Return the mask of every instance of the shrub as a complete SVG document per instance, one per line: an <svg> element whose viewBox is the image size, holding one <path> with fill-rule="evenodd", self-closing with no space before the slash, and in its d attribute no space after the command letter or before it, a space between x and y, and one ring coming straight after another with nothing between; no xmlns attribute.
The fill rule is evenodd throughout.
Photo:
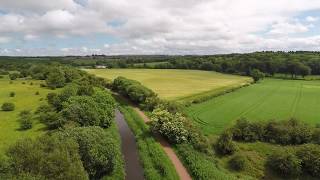
<svg viewBox="0 0 320 180"><path fill-rule="evenodd" d="M314 143L318 144L319 146L320 144L320 129L316 129L313 133L313 139Z"/></svg>
<svg viewBox="0 0 320 180"><path fill-rule="evenodd" d="M229 161L229 165L232 169L237 171L241 171L247 168L248 164L248 160L244 155L240 154L237 154L233 156Z"/></svg>
<svg viewBox="0 0 320 180"><path fill-rule="evenodd" d="M36 114L37 114L40 121L41 122L45 124L49 129L56 129L62 127L66 122L66 120L62 117L60 113L54 111L54 109L50 106L46 105L42 105L37 109Z"/></svg>
<svg viewBox="0 0 320 180"><path fill-rule="evenodd" d="M300 148L297 152L297 156L302 160L302 167L304 172L308 173L313 176L318 177L320 177L320 147L317 145L304 145L304 146Z"/></svg>
<svg viewBox="0 0 320 180"><path fill-rule="evenodd" d="M3 105L1 107L2 110L5 111L14 111L15 107L16 106L12 103L7 102L3 103Z"/></svg>
<svg viewBox="0 0 320 180"><path fill-rule="evenodd" d="M7 154L10 164L10 172L14 175L23 175L28 174L28 177L43 177L40 179L72 179L87 180L88 176L83 167L78 152L78 144L74 140L70 139L64 139L62 140L54 136L45 135L36 140L26 139L21 140L17 141L14 145L10 147L6 154Z"/></svg>
<svg viewBox="0 0 320 180"><path fill-rule="evenodd" d="M78 123L82 126L94 126L109 127L114 117L114 100L110 95L102 94L106 92L97 92L93 97L87 96L73 96L66 101L63 105L62 116L67 120L73 121Z"/></svg>
<svg viewBox="0 0 320 180"><path fill-rule="evenodd" d="M268 157L267 162L268 167L275 172L281 176L286 177L295 177L300 175L302 171L302 169L301 160L292 153L287 151L278 151L280 152L276 152Z"/></svg>
<svg viewBox="0 0 320 180"><path fill-rule="evenodd" d="M265 76L265 74L259 70L258 69L254 69L250 72L250 76L255 80L253 81L258 82L259 80L264 78Z"/></svg>
<svg viewBox="0 0 320 180"><path fill-rule="evenodd" d="M236 145L232 140L232 133L230 131L226 131L222 133L215 144L214 147L217 153L221 155L230 155L234 154L237 150L237 146Z"/></svg>
<svg viewBox="0 0 320 180"><path fill-rule="evenodd" d="M39 91L36 91L35 95L40 95Z"/></svg>
<svg viewBox="0 0 320 180"><path fill-rule="evenodd" d="M156 95L153 91L146 87L141 84L140 82L122 77L117 77L113 82L112 86L114 90L118 91L121 94L130 98L130 100L140 105L144 104L145 103L147 98L150 97L156 96Z"/></svg>
<svg viewBox="0 0 320 180"><path fill-rule="evenodd" d="M46 82L48 86L49 87L54 89L55 88L60 88L64 86L65 85L65 81L66 81L64 72L60 69L62 68L53 68L49 73L46 79Z"/></svg>
<svg viewBox="0 0 320 180"><path fill-rule="evenodd" d="M185 118L180 114L176 113L177 114L172 114L170 113L166 110L159 109L155 109L152 113L151 118L151 127L154 132L158 132L159 133L168 139L170 142L175 143L181 143L186 142L189 138L189 134L187 130L184 125Z"/></svg>
<svg viewBox="0 0 320 180"><path fill-rule="evenodd" d="M19 77L19 73L13 73L9 74L10 81L11 80L15 80Z"/></svg>
<svg viewBox="0 0 320 180"><path fill-rule="evenodd" d="M32 113L30 111L24 110L25 111L21 111L19 115L20 129L23 130L31 129L32 127Z"/></svg>
<svg viewBox="0 0 320 180"><path fill-rule="evenodd" d="M235 126L232 129L233 137L235 140L239 140L249 142L253 142L259 140L263 140L264 132L264 125L261 123L251 123L249 122L245 119L240 119L236 122Z"/></svg>
<svg viewBox="0 0 320 180"><path fill-rule="evenodd" d="M97 89L96 89L92 97L93 97L95 101L100 108L99 108L101 112L100 112L102 116L101 119L99 126L106 128L110 126L115 117L114 112L115 106L115 102L114 98L110 94L103 90Z"/></svg>
<svg viewBox="0 0 320 180"><path fill-rule="evenodd" d="M12 97L14 97L16 95L15 92L10 92L9 96Z"/></svg>
<svg viewBox="0 0 320 180"><path fill-rule="evenodd" d="M116 150L115 146L116 142L112 136L101 128L99 127L87 127L83 128L75 128L68 130L64 132L64 136L70 137L74 139L79 145L79 151L82 162L85 169L88 172L90 179L100 179L104 176L112 172L115 167L115 158Z"/></svg>

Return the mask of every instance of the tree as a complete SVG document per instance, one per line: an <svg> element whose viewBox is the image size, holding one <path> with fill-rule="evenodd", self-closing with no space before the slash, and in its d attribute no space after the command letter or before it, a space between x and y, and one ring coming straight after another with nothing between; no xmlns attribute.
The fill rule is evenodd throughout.
<svg viewBox="0 0 320 180"><path fill-rule="evenodd" d="M268 157L267 162L268 167L281 176L286 177L295 177L299 176L302 172L302 169L301 160L298 158L292 153L287 151L278 151Z"/></svg>
<svg viewBox="0 0 320 180"><path fill-rule="evenodd" d="M311 174L311 175L316 177L320 177L320 149L318 145L304 145L297 151L297 155L302 161L302 167L304 171L305 172Z"/></svg>
<svg viewBox="0 0 320 180"><path fill-rule="evenodd" d="M52 69L51 69L49 73L47 78L46 79L47 86L53 88L60 88L64 86L66 81L64 72L62 72L64 71L60 69L62 68L54 68Z"/></svg>
<svg viewBox="0 0 320 180"><path fill-rule="evenodd" d="M159 133L168 139L170 142L175 143L182 143L187 141L188 140L190 135L188 131L184 125L185 118L182 115L178 113L174 114L171 113L166 110L160 109L158 108L153 111L151 117L151 129L154 131Z"/></svg>
<svg viewBox="0 0 320 180"><path fill-rule="evenodd" d="M311 68L305 65L301 64L299 67L299 74L304 78L306 76L311 74Z"/></svg>
<svg viewBox="0 0 320 180"><path fill-rule="evenodd" d="M88 180L88 176L84 169L78 152L79 148L78 143L71 139L64 139L62 140L56 136L45 135L35 140L27 139L20 140L16 142L13 146L11 146L7 152L8 160L11 165L9 171L6 173L11 173L16 176L28 174L29 177L41 177L41 179L56 179L58 180L71 179Z"/></svg>
<svg viewBox="0 0 320 180"><path fill-rule="evenodd" d="M4 111L14 111L15 107L15 104L7 102L6 102L2 104L1 109Z"/></svg>
<svg viewBox="0 0 320 180"><path fill-rule="evenodd" d="M112 135L99 127L82 127L80 128L74 128L63 132L63 136L74 139L79 145L79 151L82 162L85 169L88 172L90 179L100 179L104 176L111 173L115 167L115 157L117 149L115 147L116 142Z"/></svg>
<svg viewBox="0 0 320 180"><path fill-rule="evenodd" d="M16 96L15 95L15 92L10 92L9 96L12 97Z"/></svg>
<svg viewBox="0 0 320 180"><path fill-rule="evenodd" d="M27 130L32 128L32 113L30 111L26 110L22 111L21 111L19 115L20 129L23 130Z"/></svg>
<svg viewBox="0 0 320 180"><path fill-rule="evenodd" d="M66 120L75 122L82 126L94 126L109 127L114 117L114 104L113 100L111 96L105 95L101 95L101 93L97 93L94 97L86 96L74 96L68 99L63 105L62 115Z"/></svg>
<svg viewBox="0 0 320 180"><path fill-rule="evenodd" d="M249 163L247 158L243 155L241 154L237 154L235 155L230 159L229 164L229 165L233 170L240 171L245 170L243 169L247 168L248 164Z"/></svg>
<svg viewBox="0 0 320 180"><path fill-rule="evenodd" d="M37 114L40 121L41 122L45 124L49 129L56 129L62 127L66 122L66 121L61 115L61 113L55 111L54 108L48 105L42 105L37 109L36 114Z"/></svg>
<svg viewBox="0 0 320 180"><path fill-rule="evenodd" d="M15 80L21 75L18 73L10 73L9 76L10 80Z"/></svg>
<svg viewBox="0 0 320 180"><path fill-rule="evenodd" d="M214 146L217 153L223 155L230 155L234 154L237 150L237 146L236 145L232 140L232 133L229 131L224 131L220 136Z"/></svg>
<svg viewBox="0 0 320 180"><path fill-rule="evenodd" d="M261 71L257 69L253 69L250 73L250 75L254 80L254 82L258 82L259 80L264 78L265 76L265 74L261 72Z"/></svg>

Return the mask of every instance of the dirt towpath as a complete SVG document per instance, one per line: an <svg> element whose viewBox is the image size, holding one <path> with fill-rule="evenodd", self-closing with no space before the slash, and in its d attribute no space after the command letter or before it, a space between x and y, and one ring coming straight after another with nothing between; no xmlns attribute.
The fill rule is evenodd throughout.
<svg viewBox="0 0 320 180"><path fill-rule="evenodd" d="M180 160L177 156L174 151L171 147L169 143L162 137L160 135L156 135L156 138L159 143L160 143L168 157L169 157L177 172L181 180L192 180L192 179L188 172ZM150 120L139 108L135 107L134 108L134 109L143 119L145 123L151 122L150 121Z"/></svg>
<svg viewBox="0 0 320 180"><path fill-rule="evenodd" d="M128 126L124 118L124 117L118 109L117 108L115 116L116 122L116 123L118 127L121 139L121 147L125 162L125 167L126 175L125 179L128 180L143 180L144 178L143 168L142 167L139 160L139 156L137 147L135 137L131 130Z"/></svg>

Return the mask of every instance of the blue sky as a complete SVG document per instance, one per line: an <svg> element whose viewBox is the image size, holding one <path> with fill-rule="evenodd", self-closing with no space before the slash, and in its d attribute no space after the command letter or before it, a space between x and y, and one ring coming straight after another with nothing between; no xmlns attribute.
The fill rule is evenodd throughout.
<svg viewBox="0 0 320 180"><path fill-rule="evenodd" d="M135 1L125 0L55 0L53 4L52 0L1 0L0 5L0 55L25 55L29 56L40 55L58 55L121 54L209 54L239 52L247 52L267 50L313 50L320 51L320 0L270 0L266 1L254 0L203 0L199 1L193 0L139 0Z"/></svg>

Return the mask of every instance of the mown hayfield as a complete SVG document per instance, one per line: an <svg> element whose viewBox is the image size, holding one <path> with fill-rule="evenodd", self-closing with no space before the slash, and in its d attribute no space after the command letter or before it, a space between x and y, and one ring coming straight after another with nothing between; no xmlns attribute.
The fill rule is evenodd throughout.
<svg viewBox="0 0 320 180"><path fill-rule="evenodd" d="M238 90L202 103L190 106L186 110L187 114L195 120L201 126L205 133L210 134L217 134L230 125L238 119L244 117L252 121L266 121L272 119L281 120L294 117L311 124L316 124L320 123L320 115L319 111L320 107L320 81L287 80L273 79L266 79L259 83Z"/></svg>
<svg viewBox="0 0 320 180"><path fill-rule="evenodd" d="M123 76L127 78L134 79L140 81L144 85L155 91L162 98L171 100L175 99L179 99L193 95L210 91L217 89L232 87L245 84L251 81L251 78L247 77L223 74L215 72L204 71L190 70L179 70L157 69L87 69L88 72L104 78L113 79L119 76Z"/></svg>
<svg viewBox="0 0 320 180"><path fill-rule="evenodd" d="M51 92L52 90L40 88L40 81L26 80L14 80L12 84L8 83L11 81L6 78L0 80L0 106L5 102L13 102L16 107L14 111L6 112L0 110L0 154L3 154L6 148L10 145L14 143L17 139L27 137L35 137L39 135L43 132L44 125L34 120L33 128L29 130L25 131L18 130L20 126L18 119L18 114L23 110L31 110L34 112L39 105L46 102L45 98L46 98L47 93ZM9 97L10 92L14 92L16 93L15 97ZM39 95L34 94L39 90ZM33 85L30 84L32 81ZM21 83L25 82L25 84ZM39 100L44 99L41 101Z"/></svg>

